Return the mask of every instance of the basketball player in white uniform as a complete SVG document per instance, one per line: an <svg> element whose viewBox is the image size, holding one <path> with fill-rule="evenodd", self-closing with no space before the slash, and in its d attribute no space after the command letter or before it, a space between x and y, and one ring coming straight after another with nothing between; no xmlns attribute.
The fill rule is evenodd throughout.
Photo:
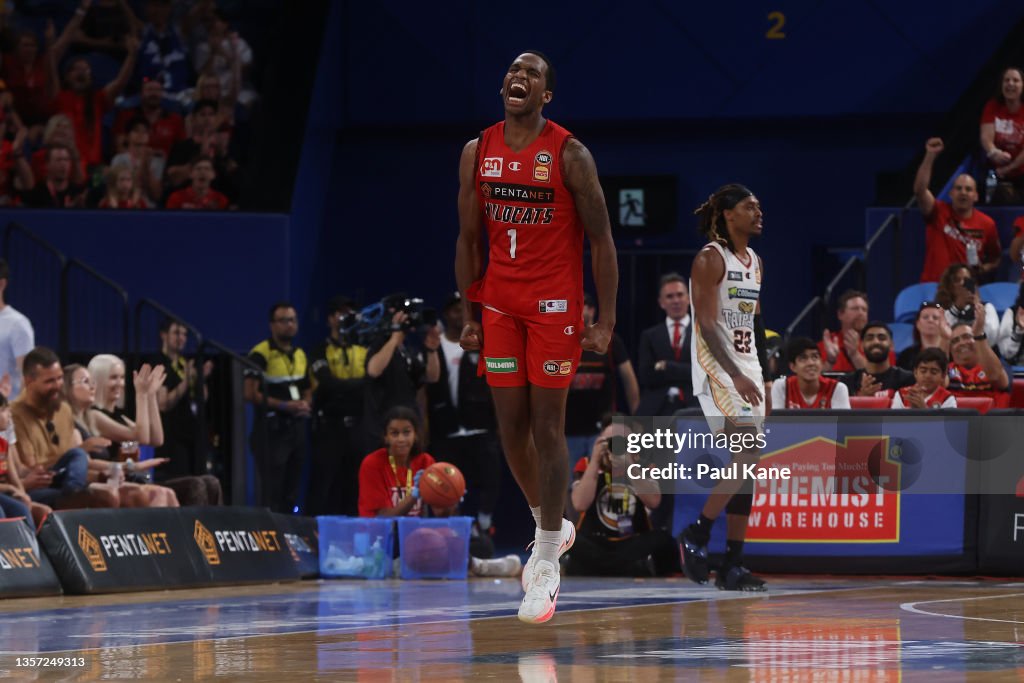
<svg viewBox="0 0 1024 683"><path fill-rule="evenodd" d="M701 219L700 229L710 242L696 255L691 275L691 293L695 322L691 349L694 392L714 433L758 435L763 430L766 391L762 367L766 368L764 329L760 317L759 295L763 276L763 261L747 246L750 239L762 232L762 211L756 196L742 185L724 185L695 212ZM711 493L698 520L680 534L680 545L685 573L691 580L706 584L709 574L707 547L712 525L724 509L727 516L727 537L726 558L716 576L716 586L726 590L764 591L764 582L742 567L741 554L752 502L752 481L722 479ZM751 450L734 454L733 461L742 464L757 462L759 454L755 445Z"/></svg>

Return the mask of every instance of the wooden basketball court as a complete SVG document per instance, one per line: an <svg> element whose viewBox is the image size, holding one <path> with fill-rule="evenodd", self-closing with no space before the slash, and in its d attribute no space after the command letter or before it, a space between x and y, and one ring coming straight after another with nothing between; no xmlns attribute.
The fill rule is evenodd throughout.
<svg viewBox="0 0 1024 683"><path fill-rule="evenodd" d="M1024 583L997 581L769 577L771 591L765 594L726 593L680 580L564 579L558 613L548 625L527 627L514 617L522 593L517 580L472 580L468 582L336 581L100 596L7 600L0 603L3 653L0 676L21 680L290 681L458 681L479 679L528 682L633 681L1024 681ZM81 658L80 666L24 666L26 657Z"/></svg>

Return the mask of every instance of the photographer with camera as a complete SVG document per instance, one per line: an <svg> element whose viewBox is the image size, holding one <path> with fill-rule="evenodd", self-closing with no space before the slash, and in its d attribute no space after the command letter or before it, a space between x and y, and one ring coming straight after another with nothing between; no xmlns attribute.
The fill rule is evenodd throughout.
<svg viewBox="0 0 1024 683"><path fill-rule="evenodd" d="M244 387L244 399L254 405L256 420L251 436L251 446L259 474L261 496L260 503L277 512L292 513L299 494L300 478L306 451L306 421L311 415L311 390L304 350L293 345L293 341L298 332L297 310L289 303L280 302L271 306L269 319L271 336L254 347L248 357L263 370L267 396L261 392L259 379L247 371Z"/></svg>
<svg viewBox="0 0 1024 683"><path fill-rule="evenodd" d="M590 456L581 458L575 466L571 497L572 506L582 514L575 543L569 551L566 572L571 575L616 576L666 576L680 571L678 547L669 532L651 525L647 511L655 509L662 503L662 496L654 479L627 477L627 466L639 462L639 455L613 454L611 442L613 438L622 439L633 430L626 424L612 423L612 416L607 416Z"/></svg>
<svg viewBox="0 0 1024 683"><path fill-rule="evenodd" d="M381 447L385 424L383 418L388 411L397 406L406 406L423 415L417 395L423 385L437 382L440 376L440 362L437 354L440 344L440 331L436 323L436 314L422 308L422 300L408 299L401 295L394 295L383 300L383 321L390 320L390 324L379 328L368 348L366 367L365 415L364 422L367 438L365 446L370 449ZM423 333L422 350L408 348L405 342L408 332L419 332Z"/></svg>
<svg viewBox="0 0 1024 683"><path fill-rule="evenodd" d="M367 347L355 343L356 334L345 324L353 318L355 303L347 297L337 296L329 302L327 308L328 337L312 353L310 359L313 384L313 466L307 510L310 515L339 515L358 516L358 475L360 464L366 453L363 443L362 425Z"/></svg>
<svg viewBox="0 0 1024 683"><path fill-rule="evenodd" d="M944 309L947 322L951 328L958 324L973 325L979 309L984 308L984 332L990 345L994 346L998 341L999 321L997 311L991 303L981 302L977 289L977 285L968 266L962 263L954 263L946 268L940 278L935 297L935 301Z"/></svg>

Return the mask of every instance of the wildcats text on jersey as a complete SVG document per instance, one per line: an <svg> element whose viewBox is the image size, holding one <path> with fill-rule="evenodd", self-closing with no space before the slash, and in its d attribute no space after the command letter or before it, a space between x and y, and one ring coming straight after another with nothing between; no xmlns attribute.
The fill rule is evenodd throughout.
<svg viewBox="0 0 1024 683"><path fill-rule="evenodd" d="M485 215L492 221L510 224L550 224L554 220L555 208L540 208L513 206L491 202L485 202L483 207Z"/></svg>

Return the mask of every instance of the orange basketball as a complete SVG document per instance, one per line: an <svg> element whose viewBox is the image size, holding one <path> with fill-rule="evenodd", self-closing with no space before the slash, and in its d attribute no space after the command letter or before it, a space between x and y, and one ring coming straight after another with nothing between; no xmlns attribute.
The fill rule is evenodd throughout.
<svg viewBox="0 0 1024 683"><path fill-rule="evenodd" d="M422 499L426 504L441 507L449 507L458 503L465 493L465 480L459 469L450 463L437 462L426 469L420 479L419 486Z"/></svg>

